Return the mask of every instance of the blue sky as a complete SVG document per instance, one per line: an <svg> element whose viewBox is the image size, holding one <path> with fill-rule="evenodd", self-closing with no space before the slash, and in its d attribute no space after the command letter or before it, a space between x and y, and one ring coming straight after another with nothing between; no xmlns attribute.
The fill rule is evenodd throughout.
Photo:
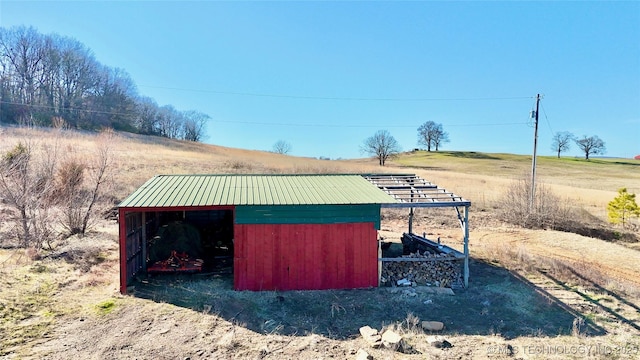
<svg viewBox="0 0 640 360"><path fill-rule="evenodd" d="M137 84L139 93L153 98L161 105L170 104L180 110L197 110L211 115L206 142L232 147L267 150L280 138L292 144L292 155L317 157L346 158L363 157L359 150L363 140L379 129L388 129L406 151L417 147L417 127L426 121L441 123L451 139L442 149L530 154L533 147L533 128L529 116L537 93L544 94L540 110L539 155L552 155L551 138L556 131L569 131L577 135L598 135L607 145L607 156L631 157L640 153L640 2L385 2L335 1L331 2L105 1L0 1L0 26L28 25L46 34L54 33L75 38L93 50L97 60L106 65L125 69ZM581 155L575 144L566 155Z"/></svg>

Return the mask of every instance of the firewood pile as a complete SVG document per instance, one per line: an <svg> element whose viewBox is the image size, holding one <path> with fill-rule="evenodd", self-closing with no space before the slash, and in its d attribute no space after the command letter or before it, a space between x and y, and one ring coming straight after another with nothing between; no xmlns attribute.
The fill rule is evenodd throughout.
<svg viewBox="0 0 640 360"><path fill-rule="evenodd" d="M404 234L402 238L403 253L401 257L382 260L381 286L396 286L419 285L446 287L462 287L463 283L462 270L464 255L451 248L414 234Z"/></svg>
<svg viewBox="0 0 640 360"><path fill-rule="evenodd" d="M440 253L421 252L420 251L394 259L396 261L383 261L381 279L382 286L396 286L406 284L414 285L448 287L462 287L462 262L459 260L451 259L448 254ZM402 259L412 259L403 262ZM423 262L418 259L425 259Z"/></svg>

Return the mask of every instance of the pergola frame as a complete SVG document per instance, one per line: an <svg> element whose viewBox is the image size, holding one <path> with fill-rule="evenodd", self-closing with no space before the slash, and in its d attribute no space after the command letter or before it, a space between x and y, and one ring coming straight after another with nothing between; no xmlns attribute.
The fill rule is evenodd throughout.
<svg viewBox="0 0 640 360"><path fill-rule="evenodd" d="M428 181L414 174L366 174L362 176L383 191L395 199L398 203L380 204L384 208L410 208L408 232L413 235L413 224L414 208L430 208L453 207L455 210L463 233L464 259L464 267L463 271L464 283L465 288L468 288L469 266L469 209L471 202Z"/></svg>

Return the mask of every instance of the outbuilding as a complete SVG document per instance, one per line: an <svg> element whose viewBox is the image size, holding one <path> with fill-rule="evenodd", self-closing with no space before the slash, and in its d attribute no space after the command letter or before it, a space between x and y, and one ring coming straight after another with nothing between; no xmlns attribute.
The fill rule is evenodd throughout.
<svg viewBox="0 0 640 360"><path fill-rule="evenodd" d="M410 179L403 175L368 175L348 174L322 175L252 175L225 174L221 175L158 175L149 180L119 205L120 291L126 293L127 287L136 276L149 272L203 271L225 258L232 259L235 290L296 290L362 288L378 286L379 270L378 235L381 207L396 207L453 206L465 206L464 219L460 218L465 234L465 253L468 261L468 232L467 217L469 202L434 186L428 188L417 183L414 174ZM433 196L433 190L444 197L440 200ZM465 282L469 272L465 266Z"/></svg>

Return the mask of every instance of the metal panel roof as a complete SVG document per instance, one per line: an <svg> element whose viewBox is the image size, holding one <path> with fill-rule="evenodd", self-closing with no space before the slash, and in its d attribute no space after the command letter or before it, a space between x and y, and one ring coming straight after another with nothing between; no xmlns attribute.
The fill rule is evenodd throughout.
<svg viewBox="0 0 640 360"><path fill-rule="evenodd" d="M157 175L149 180L121 203L119 207L133 208L142 207L185 207L239 205L305 205L328 204L336 205L349 204L391 204L397 201L378 188L372 185L360 175L251 175L223 174L221 175Z"/></svg>
<svg viewBox="0 0 640 360"><path fill-rule="evenodd" d="M447 207L470 206L471 202L428 181L412 174L370 174L362 176L374 185L397 200L394 204L382 204L382 207Z"/></svg>

